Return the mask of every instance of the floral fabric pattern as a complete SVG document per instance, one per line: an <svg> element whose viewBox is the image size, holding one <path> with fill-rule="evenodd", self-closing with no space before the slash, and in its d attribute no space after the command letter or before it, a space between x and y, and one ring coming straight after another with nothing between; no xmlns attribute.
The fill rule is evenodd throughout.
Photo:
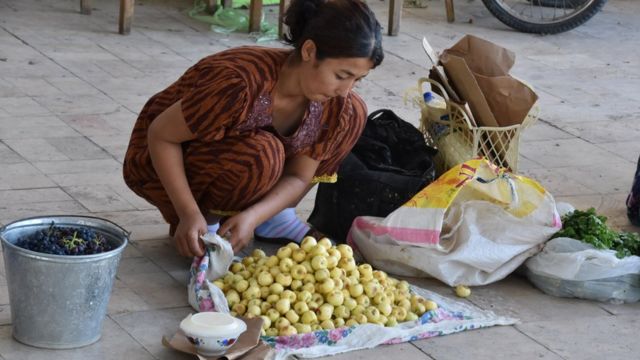
<svg viewBox="0 0 640 360"><path fill-rule="evenodd" d="M370 348L384 344L396 344L455 333L463 331L498 325L509 325L515 323L516 319L497 316L491 312L482 310L438 295L413 286L412 290L422 296L432 299L438 303L439 308L425 313L417 320L403 323L391 328L371 324L367 324L328 330L320 330L309 333L286 336L264 336L260 339L276 350L276 359L289 359L293 356L306 357L314 357L335 354L354 350Z"/></svg>

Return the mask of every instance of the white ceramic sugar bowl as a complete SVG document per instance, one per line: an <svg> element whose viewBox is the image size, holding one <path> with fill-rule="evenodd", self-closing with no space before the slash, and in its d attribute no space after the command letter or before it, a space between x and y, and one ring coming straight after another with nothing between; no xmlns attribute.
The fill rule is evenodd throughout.
<svg viewBox="0 0 640 360"><path fill-rule="evenodd" d="M197 352L204 356L218 356L223 354L235 343L238 338L247 328L245 322L228 314L217 312L200 312L202 313L191 314L181 321L180 328L185 334L188 340L195 345Z"/></svg>

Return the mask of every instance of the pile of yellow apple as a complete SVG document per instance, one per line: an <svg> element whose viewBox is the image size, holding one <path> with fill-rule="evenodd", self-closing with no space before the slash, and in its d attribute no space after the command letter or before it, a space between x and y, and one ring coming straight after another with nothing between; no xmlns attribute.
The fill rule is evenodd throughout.
<svg viewBox="0 0 640 360"><path fill-rule="evenodd" d="M299 334L319 330L368 323L394 327L399 322L414 320L427 311L438 308L436 303L411 293L408 282L394 279L382 271L375 270L368 264L357 265L353 257L353 249L344 243L333 247L330 240L326 238L318 240L309 236L299 244L291 243L279 249L276 255L268 256L260 249L254 250L252 254L232 264L228 273L213 283L225 293L232 316L263 317L262 335L274 336Z"/></svg>

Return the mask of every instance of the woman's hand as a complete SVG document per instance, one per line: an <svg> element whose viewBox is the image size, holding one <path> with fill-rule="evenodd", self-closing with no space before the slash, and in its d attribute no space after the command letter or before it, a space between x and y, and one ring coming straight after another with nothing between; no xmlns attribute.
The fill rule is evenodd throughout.
<svg viewBox="0 0 640 360"><path fill-rule="evenodd" d="M232 245L234 253L238 252L248 245L253 235L255 227L258 225L255 218L250 211L245 210L236 215L232 216L223 223L218 231L218 234L228 240Z"/></svg>
<svg viewBox="0 0 640 360"><path fill-rule="evenodd" d="M205 219L201 213L198 211L193 213L182 216L175 232L174 237L178 250L181 255L189 257L198 256L203 256L205 253L205 247L199 236L207 233L207 224Z"/></svg>

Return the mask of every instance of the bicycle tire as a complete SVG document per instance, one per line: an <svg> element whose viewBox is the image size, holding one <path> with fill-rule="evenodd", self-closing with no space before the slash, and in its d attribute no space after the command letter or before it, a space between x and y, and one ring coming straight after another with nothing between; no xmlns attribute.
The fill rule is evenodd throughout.
<svg viewBox="0 0 640 360"><path fill-rule="evenodd" d="M591 18L600 11L608 0L594 0L584 8L567 18L556 22L545 23L541 23L525 20L515 15L506 8L501 0L482 0L485 6L499 21L512 28L525 33L548 34L555 34L565 32L578 27ZM543 1L548 5L550 0ZM542 3L542 1L538 0L537 3Z"/></svg>
<svg viewBox="0 0 640 360"><path fill-rule="evenodd" d="M563 2L562 4L558 5L556 0L526 0L529 2L533 2L534 5L549 7L554 8L552 7L567 8L573 8L574 6L578 6L583 4L587 2L589 0L575 0L578 2L574 3L570 2L569 3Z"/></svg>

